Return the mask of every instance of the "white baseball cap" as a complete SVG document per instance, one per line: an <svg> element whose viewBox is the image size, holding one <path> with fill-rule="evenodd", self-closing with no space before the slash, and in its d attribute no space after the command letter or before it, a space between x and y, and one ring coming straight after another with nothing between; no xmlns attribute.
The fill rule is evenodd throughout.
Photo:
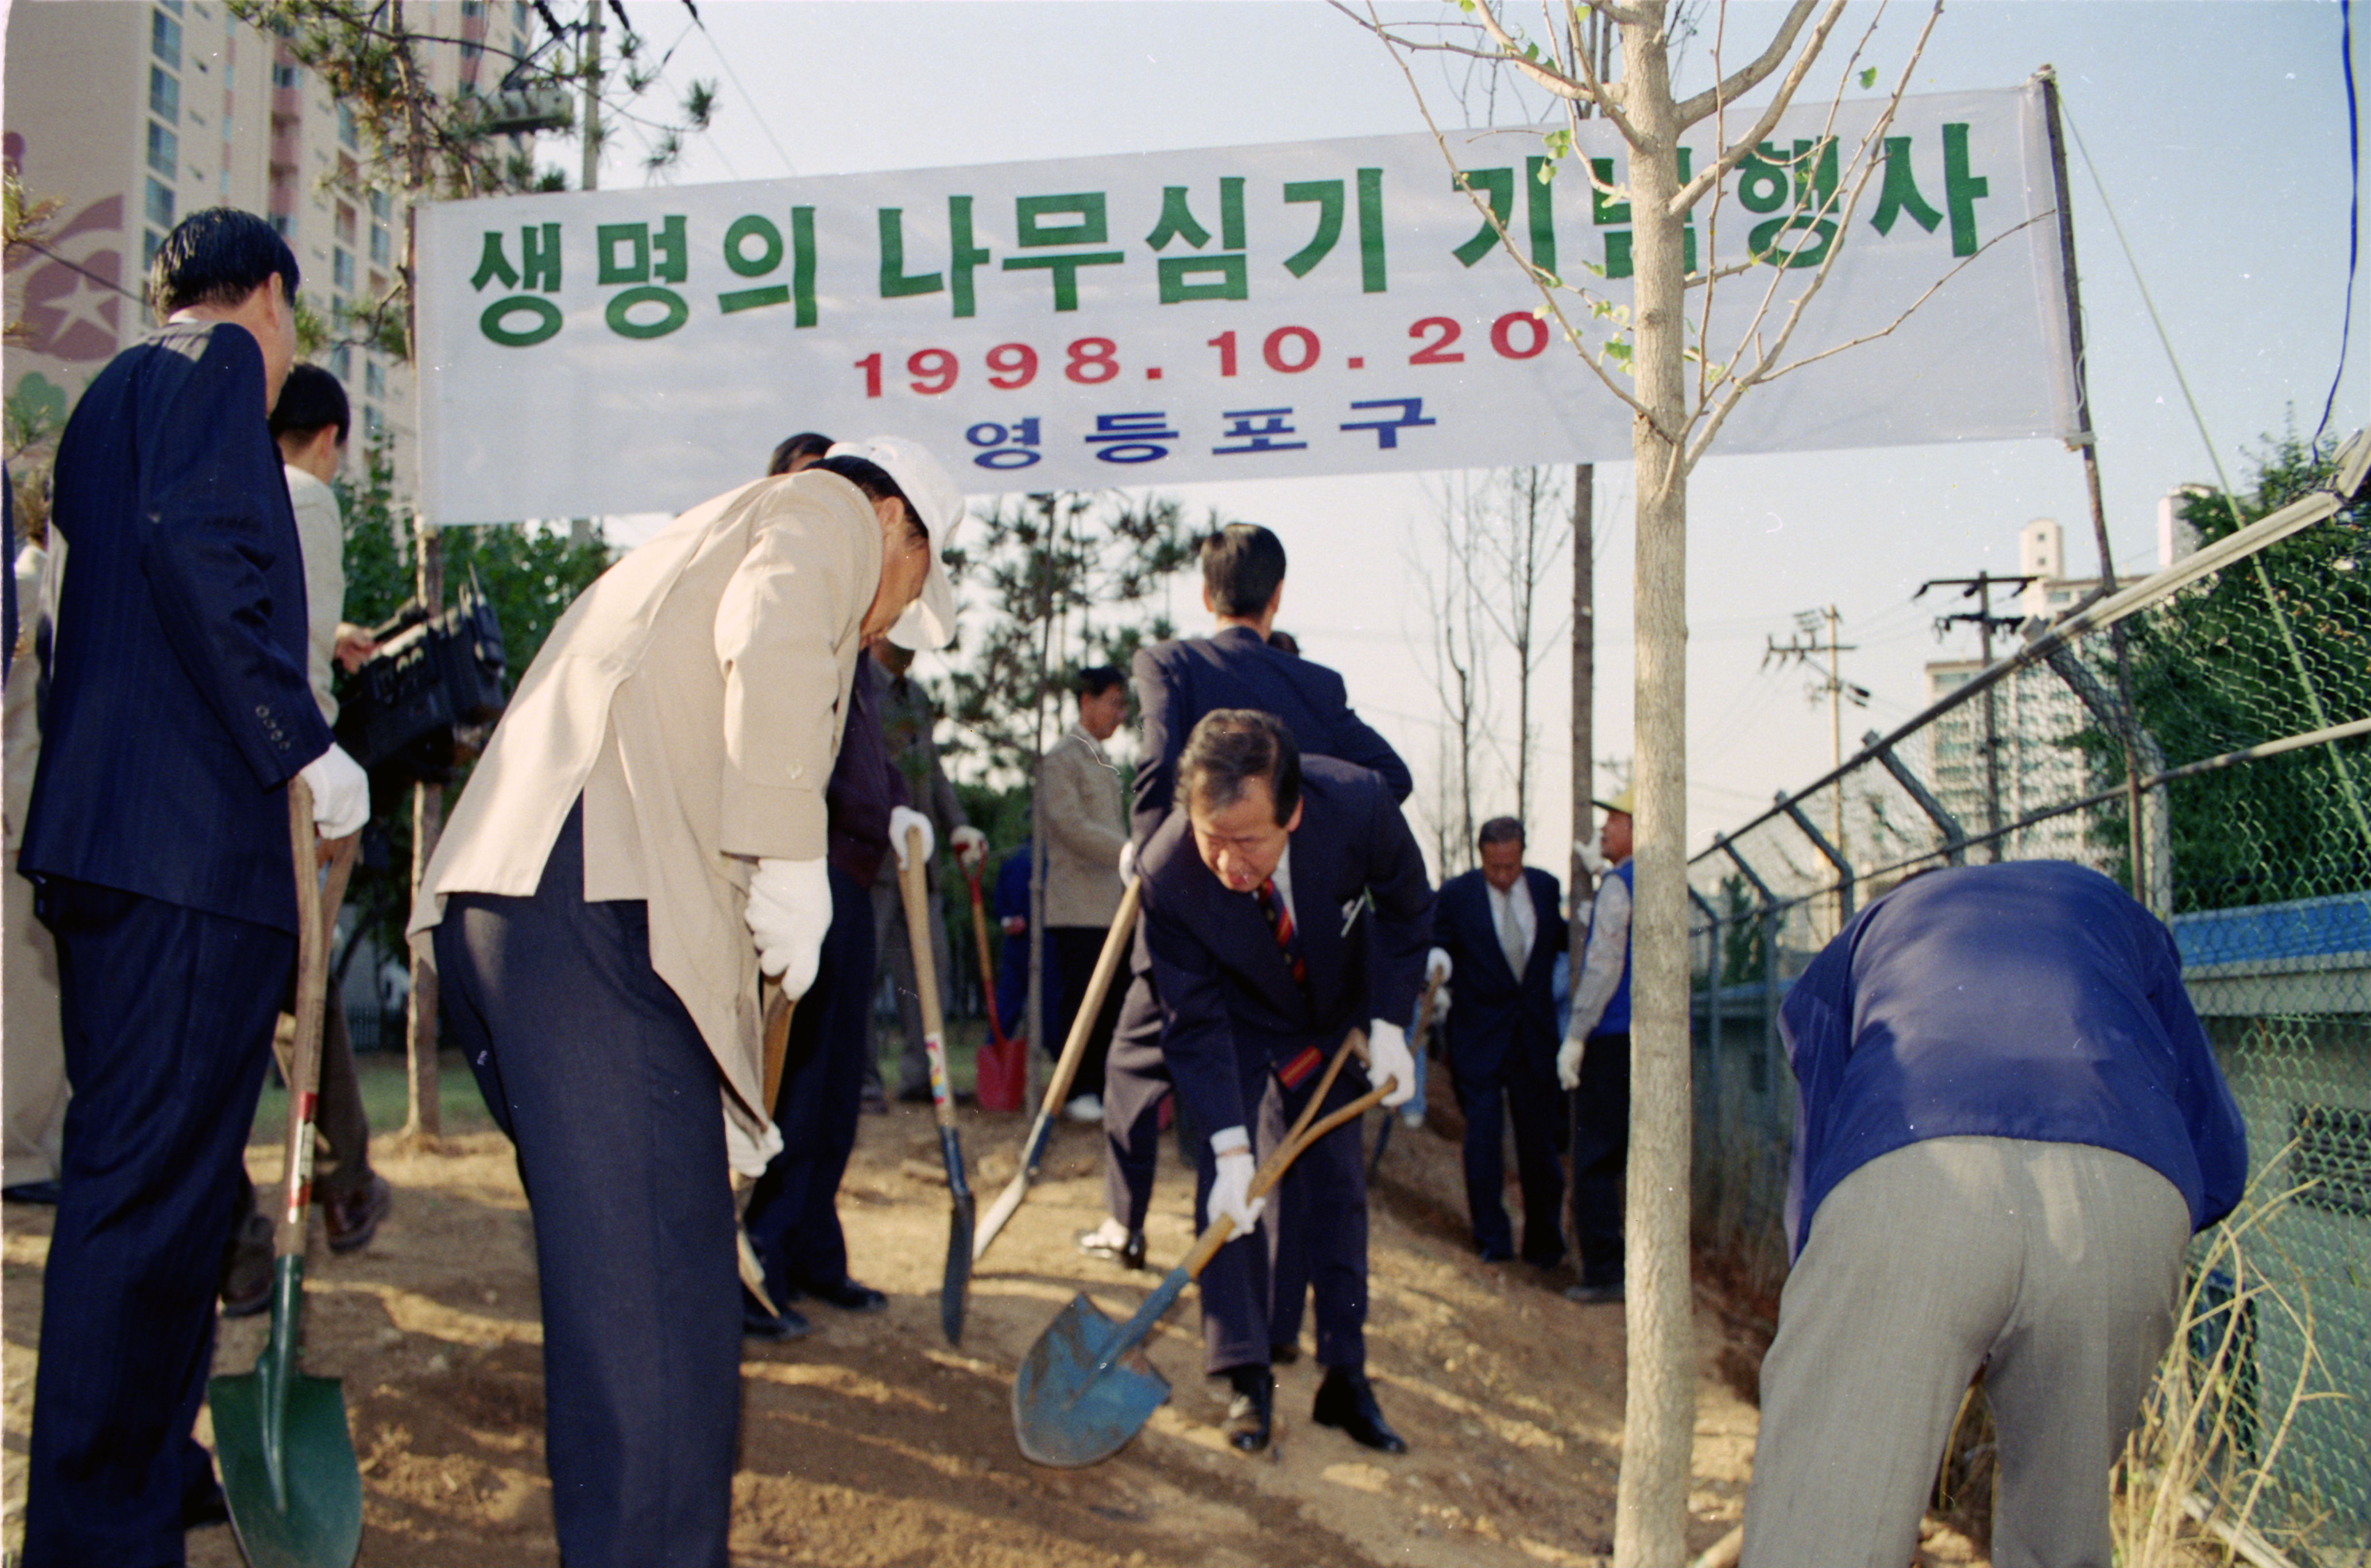
<svg viewBox="0 0 2371 1568"><path fill-rule="evenodd" d="M931 536L931 564L921 593L887 632L888 639L904 649L919 650L943 648L952 640L955 627L955 601L943 565L944 555L966 513L963 494L937 460L922 445L907 438L881 435L862 441L836 443L826 456L854 456L875 464L887 472L902 490Z"/></svg>

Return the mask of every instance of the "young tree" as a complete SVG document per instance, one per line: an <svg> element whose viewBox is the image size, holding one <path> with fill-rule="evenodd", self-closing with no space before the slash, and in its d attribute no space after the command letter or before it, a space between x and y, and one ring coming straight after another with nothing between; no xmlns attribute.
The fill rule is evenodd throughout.
<svg viewBox="0 0 2371 1568"><path fill-rule="evenodd" d="M1469 40L1421 36L1348 12L1401 53L1439 52L1501 63L1567 105L1573 121L1548 139L1551 156L1569 156L1581 105L1613 126L1627 152L1626 190L1602 181L1578 159L1591 183L1633 210L1632 275L1626 301L1591 281L1574 282L1534 267L1478 194L1475 205L1542 291L1541 314L1554 322L1605 390L1632 409L1636 487L1637 732L1636 895L1633 927L1633 1094L1627 1208L1628 1399L1616 1515L1614 1560L1619 1568L1675 1568L1683 1559L1694 1378L1688 1251L1690 1105L1684 764L1686 482L1742 398L1753 388L1845 345L1789 358L1795 330L1844 249L1843 236L1872 174L1883 166L1884 133L1942 6L1937 0L1875 121L1838 179L1798 178L1798 208L1785 229L1829 225L1836 237L1801 284L1780 289L1797 258L1772 246L1744 261L1689 269L1687 222L1762 145L1797 98L1844 14L1844 0L1794 0L1758 53L1732 69L1725 6L1710 23L1713 84L1683 98L1673 87L1674 6L1667 0L1555 6L1547 40L1527 39L1506 0L1458 0L1477 30ZM1771 267L1745 328L1720 353L1707 340L1716 285ZM1683 133L1710 121L1718 152L1684 176L1679 163ZM1592 17L1613 24L1619 72L1587 45ZM1612 339L1584 338L1572 311L1618 324ZM1838 77L1839 103L1869 41L1866 34ZM1833 137L1810 144L1807 163L1837 152ZM1737 101L1766 85L1773 90L1755 109L1740 110ZM1689 291L1699 306L1692 335Z"/></svg>

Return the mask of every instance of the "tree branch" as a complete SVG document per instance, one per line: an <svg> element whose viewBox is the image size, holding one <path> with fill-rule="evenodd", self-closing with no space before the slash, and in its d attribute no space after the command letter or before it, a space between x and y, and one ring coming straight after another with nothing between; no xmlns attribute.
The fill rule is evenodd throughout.
<svg viewBox="0 0 2371 1568"><path fill-rule="evenodd" d="M1683 130L1712 113L1718 106L1736 100L1769 76L1787 54L1818 0L1796 0L1760 57L1718 82L1715 86L1676 104L1677 125ZM1830 18L1842 8L1832 5Z"/></svg>
<svg viewBox="0 0 2371 1568"><path fill-rule="evenodd" d="M1845 0L1833 0L1776 95L1744 137L1723 148L1711 166L1694 175L1673 196L1669 209L1674 215L1683 215L1753 150L1788 108L1794 94L1844 11ZM1677 123L1683 129L1726 104L1727 98L1699 95L1688 101L1691 107L1703 100L1706 107L1691 115L1683 110ZM1797 11L1804 10L1813 0L1797 0Z"/></svg>

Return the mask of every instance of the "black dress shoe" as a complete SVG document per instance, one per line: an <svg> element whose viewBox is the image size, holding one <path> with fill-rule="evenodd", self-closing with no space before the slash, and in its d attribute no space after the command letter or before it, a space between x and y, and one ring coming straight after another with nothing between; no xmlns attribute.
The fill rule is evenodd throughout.
<svg viewBox="0 0 2371 1568"><path fill-rule="evenodd" d="M886 1309L887 1297L882 1292L864 1286L844 1275L839 1282L826 1286L804 1282L800 1287L801 1293L839 1309L853 1312L881 1312Z"/></svg>
<svg viewBox="0 0 2371 1568"><path fill-rule="evenodd" d="M34 1205L54 1205L59 1202L60 1189L56 1181L41 1180L14 1184L0 1190L0 1197L7 1202Z"/></svg>
<svg viewBox="0 0 2371 1568"><path fill-rule="evenodd" d="M230 1516L226 1499L219 1485L208 1475L202 1483L193 1482L185 1489L180 1506L180 1523L185 1530L203 1528L230 1523Z"/></svg>
<svg viewBox="0 0 2371 1568"><path fill-rule="evenodd" d="M744 1300L744 1338L768 1343L783 1343L804 1336L811 1332L811 1325L803 1314L786 1305L778 1315L766 1313L758 1305Z"/></svg>
<svg viewBox="0 0 2371 1568"><path fill-rule="evenodd" d="M1385 1453L1403 1454L1408 1446L1383 1422L1369 1379L1359 1367L1329 1367L1313 1403L1312 1418L1316 1424L1340 1429L1361 1446Z"/></svg>
<svg viewBox="0 0 2371 1568"><path fill-rule="evenodd" d="M324 1199L323 1206L328 1245L333 1252L346 1253L367 1246L391 1206L391 1189L384 1178L374 1172L361 1187Z"/></svg>
<svg viewBox="0 0 2371 1568"><path fill-rule="evenodd" d="M1266 1366L1247 1366L1231 1368L1228 1375L1234 1389L1223 1428L1228 1443L1239 1451L1253 1454L1266 1449L1270 1442L1273 1423L1274 1378Z"/></svg>
<svg viewBox="0 0 2371 1568"><path fill-rule="evenodd" d="M1271 1345L1271 1366L1291 1365L1298 1362L1301 1353L1297 1342L1288 1341L1277 1343Z"/></svg>
<svg viewBox="0 0 2371 1568"><path fill-rule="evenodd" d="M271 1303L274 1282L273 1226L270 1219L258 1212L248 1215L235 1234L220 1292L221 1312L225 1318L245 1318L263 1313Z"/></svg>
<svg viewBox="0 0 2371 1568"><path fill-rule="evenodd" d="M1139 1231L1131 1233L1121 1251L1118 1260L1123 1267L1132 1270L1141 1270L1146 1267L1147 1245L1144 1234Z"/></svg>

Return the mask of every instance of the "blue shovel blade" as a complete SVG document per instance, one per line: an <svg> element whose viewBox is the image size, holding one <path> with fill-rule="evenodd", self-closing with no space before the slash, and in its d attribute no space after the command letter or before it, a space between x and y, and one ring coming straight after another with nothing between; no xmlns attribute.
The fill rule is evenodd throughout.
<svg viewBox="0 0 2371 1568"><path fill-rule="evenodd" d="M1135 1370L1117 1358L1133 1344L1120 1343L1128 1326L1115 1325L1082 1294L1074 1297L1036 1341L1019 1369L1012 1392L1015 1426L1021 1450L1029 1460L1050 1467L1075 1468L1097 1463L1121 1449L1170 1396L1170 1386L1157 1374Z"/></svg>

